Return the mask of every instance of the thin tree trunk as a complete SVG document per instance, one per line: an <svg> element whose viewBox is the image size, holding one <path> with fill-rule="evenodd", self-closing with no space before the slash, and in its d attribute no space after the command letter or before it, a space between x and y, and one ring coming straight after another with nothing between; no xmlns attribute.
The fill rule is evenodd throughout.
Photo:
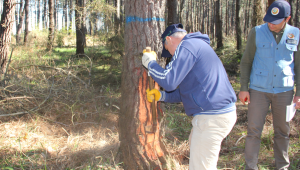
<svg viewBox="0 0 300 170"><path fill-rule="evenodd" d="M63 20L64 18L64 23L63 28L66 30L68 30L68 15L67 10L68 6L68 2L69 1L65 0L64 5L64 10L63 11L64 13L63 17L64 15Z"/></svg>
<svg viewBox="0 0 300 170"><path fill-rule="evenodd" d="M231 31L231 35L234 35L235 33L234 29L235 31L235 17L236 17L235 13L236 13L235 9L235 5L236 1L235 3L236 0L234 0L232 1L232 5L231 20L231 27L230 25L231 30L234 30L232 31Z"/></svg>
<svg viewBox="0 0 300 170"><path fill-rule="evenodd" d="M54 0L48 0L49 14L49 32L48 37L47 50L52 50L53 46L54 36L54 28L55 30L54 25Z"/></svg>
<svg viewBox="0 0 300 170"><path fill-rule="evenodd" d="M141 63L141 53L146 46L150 46L153 51L160 52L162 48L161 39L160 37L164 30L165 22L153 20L148 22L138 22L140 21L127 22L125 28L125 55L123 58L123 64L122 73L121 89L122 93L121 102L122 102L121 107L122 112L119 117L119 131L120 149L123 161L125 166L124 169L137 170L166 169L166 163L165 154L162 148L163 145L160 141L160 134L159 119L154 119L157 125L155 128L153 125L150 103L146 99L146 91L149 83L146 68L145 70ZM146 19L150 16L160 18L164 18L165 0L157 0L148 2L148 0L139 0L138 5L135 1L127 0L125 3L125 15L128 17L134 16ZM150 130L146 132L147 126L151 130L151 125L154 129L154 131ZM157 113L156 118L161 115ZM144 9L150 9L145 11Z"/></svg>
<svg viewBox="0 0 300 170"><path fill-rule="evenodd" d="M214 0L210 0L211 2L211 9L210 7L211 11L211 19L210 24L211 22L210 27L211 39L214 40L215 40L215 9Z"/></svg>
<svg viewBox="0 0 300 170"><path fill-rule="evenodd" d="M196 30L199 31L201 30L201 22L200 24L201 20L201 13L202 15L201 10L200 0L197 0L197 4L196 11L197 11L196 16L196 23L197 25Z"/></svg>
<svg viewBox="0 0 300 170"><path fill-rule="evenodd" d="M294 24L295 22L294 26L299 28L300 27L299 18L300 13L299 12L300 8L299 5L299 3L300 5L299 0L297 0L296 4L296 8L295 11L296 9L295 14L295 20Z"/></svg>
<svg viewBox="0 0 300 170"><path fill-rule="evenodd" d="M37 21L38 31L40 27L39 28L40 22L40 2L41 4L40 0L38 0L37 3Z"/></svg>
<svg viewBox="0 0 300 170"><path fill-rule="evenodd" d="M189 20L190 12L189 7L190 9L190 3L188 3L192 0L187 0L187 9L185 17L186 25L185 23L186 27L185 25L186 29L187 30L185 31L190 32L190 21Z"/></svg>
<svg viewBox="0 0 300 170"><path fill-rule="evenodd" d="M59 4L59 0L54 0L54 28L57 29L58 29L58 10L57 9L59 5L57 4Z"/></svg>
<svg viewBox="0 0 300 170"><path fill-rule="evenodd" d="M215 8L216 14L216 28L217 44L217 48L219 48L223 47L223 43L222 30L222 21L220 17L220 0L217 0L216 3L215 7L217 8Z"/></svg>
<svg viewBox="0 0 300 170"><path fill-rule="evenodd" d="M294 17L293 12L293 8L294 4L293 6L293 0L288 0L289 4L290 4L291 8L290 14L291 18L288 23L291 25L293 25L293 19ZM299 0L297 0L297 1L298 1Z"/></svg>
<svg viewBox="0 0 300 170"><path fill-rule="evenodd" d="M22 1L20 5L20 10L18 11L22 11L19 16L20 16L19 19L19 24L17 25L16 38L16 44L19 44L21 39L20 36L22 30L24 18L25 16L25 12Z"/></svg>
<svg viewBox="0 0 300 170"><path fill-rule="evenodd" d="M1 74L4 74L7 66L9 50L11 41L11 36L13 27L13 23L15 11L15 0L4 0L3 3L3 11L1 16L0 31L0 58Z"/></svg>
<svg viewBox="0 0 300 170"><path fill-rule="evenodd" d="M207 34L210 35L210 0L205 0L208 2L207 5Z"/></svg>
<svg viewBox="0 0 300 170"><path fill-rule="evenodd" d="M252 20L252 27L254 27L258 25L260 25L264 23L263 19L265 12L264 4L264 0L254 0Z"/></svg>
<svg viewBox="0 0 300 170"><path fill-rule="evenodd" d="M18 28L19 21L20 15L20 13L19 13L22 7L21 6L22 4L22 0L20 0L19 4L16 4L15 7L15 21L16 31Z"/></svg>
<svg viewBox="0 0 300 170"><path fill-rule="evenodd" d="M178 20L177 11L178 5L178 1L176 0L167 0L168 17L168 21L167 25L171 25L179 22Z"/></svg>
<svg viewBox="0 0 300 170"><path fill-rule="evenodd" d="M44 11L43 15L43 19L42 17L43 22L43 26L46 30L47 26L47 3L48 5L47 0L44 0L44 9L43 13Z"/></svg>
<svg viewBox="0 0 300 170"><path fill-rule="evenodd" d="M114 28L115 34L118 34L120 30L120 0L114 0L115 4L114 2L114 5L116 9L116 13L114 15ZM91 19L90 20L91 22Z"/></svg>
<svg viewBox="0 0 300 170"><path fill-rule="evenodd" d="M24 45L27 45L28 40L29 28L29 0L25 0L25 8L24 6L25 10L25 25L24 40Z"/></svg>
<svg viewBox="0 0 300 170"><path fill-rule="evenodd" d="M246 11L247 16L246 14L245 19L245 31L244 33L245 37L244 35L245 39L247 35L248 35L249 31L249 26L250 24L249 23L251 14L250 3L251 5L251 0L246 0L248 1Z"/></svg>
<svg viewBox="0 0 300 170"><path fill-rule="evenodd" d="M183 16L182 15L183 10L185 2L185 0L180 0L180 4L179 17L180 21L178 22L182 23L183 20L182 19Z"/></svg>
<svg viewBox="0 0 300 170"><path fill-rule="evenodd" d="M86 47L86 36L87 32L86 23L86 0L82 0L83 2L83 7L81 8L83 8L82 23L81 22L82 26L81 25L82 29L82 30L84 34L84 47Z"/></svg>
<svg viewBox="0 0 300 170"><path fill-rule="evenodd" d="M236 26L235 24L236 30L236 35L237 47L236 47L238 51L240 51L242 46L242 41L241 32L242 34L240 23L240 0L236 0Z"/></svg>
<svg viewBox="0 0 300 170"><path fill-rule="evenodd" d="M191 22L191 32L195 32L195 25L194 20L195 12L194 5L195 1L193 0L191 0L190 4L191 2L191 14L190 18Z"/></svg>
<svg viewBox="0 0 300 170"><path fill-rule="evenodd" d="M203 1L204 6L203 4L204 7L203 12L204 15L202 25L203 29L203 33L206 33L207 35L207 24L206 26L207 18L207 8L206 1L208 0L203 0L204 2Z"/></svg>
<svg viewBox="0 0 300 170"><path fill-rule="evenodd" d="M76 34L76 53L77 55L82 54L84 54L85 38L85 32L83 26L83 6L84 0L76 0L76 7L77 7L75 12L75 16Z"/></svg>
<svg viewBox="0 0 300 170"><path fill-rule="evenodd" d="M69 13L69 23L70 21L69 26L69 30L70 30L74 31L72 29L73 21L72 23L73 17L72 19L73 5L72 0L69 0L69 10L70 8Z"/></svg>

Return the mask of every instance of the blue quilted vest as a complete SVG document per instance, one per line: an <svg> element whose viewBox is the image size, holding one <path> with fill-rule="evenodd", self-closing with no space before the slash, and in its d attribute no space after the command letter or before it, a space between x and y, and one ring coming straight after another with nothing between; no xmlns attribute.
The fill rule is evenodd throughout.
<svg viewBox="0 0 300 170"><path fill-rule="evenodd" d="M256 50L252 67L250 78L250 88L258 91L270 93L279 93L288 91L293 90L294 86L294 51L297 51L297 46L299 42L299 29L295 27L291 26L287 24L286 26L280 42L277 44L275 39L272 33L269 29L267 23L255 27L256 31Z"/></svg>

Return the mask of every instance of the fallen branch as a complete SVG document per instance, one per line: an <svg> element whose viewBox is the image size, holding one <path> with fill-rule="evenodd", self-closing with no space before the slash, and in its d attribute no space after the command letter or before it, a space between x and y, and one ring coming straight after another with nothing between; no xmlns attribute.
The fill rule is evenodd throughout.
<svg viewBox="0 0 300 170"><path fill-rule="evenodd" d="M16 112L18 113L6 114L1 114L0 117L9 116L14 116L24 114L29 112Z"/></svg>
<svg viewBox="0 0 300 170"><path fill-rule="evenodd" d="M2 100L0 100L0 102L3 101L11 100L20 99L24 99L35 98L33 97L22 96L20 97L16 97L6 98Z"/></svg>
<svg viewBox="0 0 300 170"><path fill-rule="evenodd" d="M248 135L244 135L240 137L235 144L237 147L238 142L243 138L247 136Z"/></svg>
<svg viewBox="0 0 300 170"><path fill-rule="evenodd" d="M52 69L60 71L64 73L65 74L70 75L84 84L87 89L87 87L88 85L82 80L78 77L75 75L70 72L72 71L67 71L63 69L59 68L52 67L48 66L31 65L27 65L25 66L14 68L17 69L30 66L39 67Z"/></svg>

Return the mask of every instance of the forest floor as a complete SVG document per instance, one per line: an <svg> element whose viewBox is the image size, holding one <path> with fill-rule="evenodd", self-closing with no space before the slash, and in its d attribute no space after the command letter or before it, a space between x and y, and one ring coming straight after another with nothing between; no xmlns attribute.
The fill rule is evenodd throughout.
<svg viewBox="0 0 300 170"><path fill-rule="evenodd" d="M122 164L118 152L119 145L118 122L118 116L120 112L120 92L121 70L120 57L99 46L87 47L85 56L75 56L75 48L67 45L55 48L50 53L44 50L43 36L36 35L31 37L31 44L27 46L21 46L15 47L11 63L7 73L5 86L0 89L0 169L7 169L111 169L122 169ZM172 104L166 103L165 107L162 140L168 151L167 160L168 168L174 170L188 169L189 151L188 139L191 128L191 117L185 116L182 104ZM217 169L244 169L244 163L243 156L247 123L247 106L243 105L238 100L237 105L238 119L230 134L223 140ZM266 169L270 170L274 169L273 142L272 118L271 113L267 116L262 137L259 164L261 170ZM289 154L291 165L290 170L299 169L300 155L300 127L300 115L298 111L291 123L290 146ZM229 79L237 94L239 87L239 78L230 74ZM90 40L90 44L98 44Z"/></svg>

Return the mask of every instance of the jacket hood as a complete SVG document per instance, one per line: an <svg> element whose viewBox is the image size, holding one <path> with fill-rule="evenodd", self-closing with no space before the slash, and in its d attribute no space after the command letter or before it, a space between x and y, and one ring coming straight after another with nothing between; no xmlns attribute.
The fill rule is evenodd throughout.
<svg viewBox="0 0 300 170"><path fill-rule="evenodd" d="M194 33L190 33L186 35L183 39L183 40L192 39L197 38L195 39L200 39L207 43L208 44L210 44L210 40L207 34L203 34L200 32L196 32Z"/></svg>

